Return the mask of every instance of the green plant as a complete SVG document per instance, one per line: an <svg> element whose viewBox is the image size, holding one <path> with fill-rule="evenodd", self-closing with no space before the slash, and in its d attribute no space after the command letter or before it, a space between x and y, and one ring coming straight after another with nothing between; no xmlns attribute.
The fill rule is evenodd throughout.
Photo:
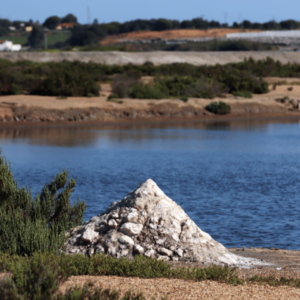
<svg viewBox="0 0 300 300"><path fill-rule="evenodd" d="M212 102L204 108L209 111L215 114L222 115L229 114L231 112L231 108L230 105L229 105L224 102L220 101L221 102Z"/></svg>
<svg viewBox="0 0 300 300"><path fill-rule="evenodd" d="M24 188L19 188L13 176L10 165L0 153L0 251L18 254L19 255L31 255L36 252L57 251L61 248L66 238L65 232L75 226L82 224L84 212L86 207L85 203L79 200L72 205L70 203L71 194L74 190L77 181L72 179L67 183L68 172L64 170L60 173L49 183L44 186L40 194L33 200L30 191Z"/></svg>
<svg viewBox="0 0 300 300"><path fill-rule="evenodd" d="M55 99L64 100L68 99L68 97L66 96L59 96Z"/></svg>
<svg viewBox="0 0 300 300"><path fill-rule="evenodd" d="M237 91L232 93L234 94L232 95L246 98L253 98L253 96L251 92L247 91Z"/></svg>
<svg viewBox="0 0 300 300"><path fill-rule="evenodd" d="M108 102L114 102L120 104L121 104L125 101L114 99L115 98L111 99L107 99Z"/></svg>
<svg viewBox="0 0 300 300"><path fill-rule="evenodd" d="M181 96L180 99L181 100L184 102L188 102L188 97L186 96Z"/></svg>
<svg viewBox="0 0 300 300"><path fill-rule="evenodd" d="M87 97L92 98L90 97L94 97L94 94L90 93L89 94L88 92Z"/></svg>
<svg viewBox="0 0 300 300"><path fill-rule="evenodd" d="M107 99L108 100L117 99L120 97L116 94L110 94Z"/></svg>

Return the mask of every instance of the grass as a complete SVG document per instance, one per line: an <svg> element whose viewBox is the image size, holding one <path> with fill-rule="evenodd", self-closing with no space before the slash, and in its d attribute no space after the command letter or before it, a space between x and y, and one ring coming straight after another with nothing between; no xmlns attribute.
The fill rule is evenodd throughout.
<svg viewBox="0 0 300 300"><path fill-rule="evenodd" d="M107 99L108 102L113 102L121 104L124 102L121 100L119 100L119 96L115 94L110 94Z"/></svg>
<svg viewBox="0 0 300 300"><path fill-rule="evenodd" d="M28 34L21 34L23 35L13 36L9 36L11 35L6 36L2 36L0 39L3 40L7 40L13 42L13 44L19 44L24 45L26 42L27 44Z"/></svg>
<svg viewBox="0 0 300 300"><path fill-rule="evenodd" d="M108 102L112 102L120 104L124 103L124 101L116 99L107 99Z"/></svg>
<svg viewBox="0 0 300 300"><path fill-rule="evenodd" d="M68 99L68 97L66 96L59 96L55 99L62 100Z"/></svg>
<svg viewBox="0 0 300 300"><path fill-rule="evenodd" d="M234 94L232 95L246 98L253 98L253 96L251 92L247 91L237 91L232 93Z"/></svg>
<svg viewBox="0 0 300 300"><path fill-rule="evenodd" d="M116 291L102 290L98 289L92 294L89 289L91 283L80 289L76 288L68 291L67 296L57 295L54 297L60 283L66 280L71 276L79 276L83 275L98 276L114 276L129 277L152 278L164 278L200 281L210 280L235 285L251 284L252 283L267 284L271 286L287 286L300 288L300 279L286 278L282 277L278 279L273 276L261 277L257 275L245 280L238 277L236 269L234 268L215 266L210 266L206 268L188 267L174 267L166 262L151 258L136 256L133 261L123 258L119 259L102 254L96 254L91 257L85 256L79 254L71 256L62 254L48 253L43 254L37 253L30 257L24 257L0 253L0 272L12 272L12 279L7 280L4 284L0 285L0 299L9 299L14 300L20 299L21 294L23 300L36 299L59 299L63 300L72 299L100 299L115 300L119 299ZM128 292L127 296L121 299L141 300L144 299L142 294L133 294ZM102 292L104 298L99 298Z"/></svg>

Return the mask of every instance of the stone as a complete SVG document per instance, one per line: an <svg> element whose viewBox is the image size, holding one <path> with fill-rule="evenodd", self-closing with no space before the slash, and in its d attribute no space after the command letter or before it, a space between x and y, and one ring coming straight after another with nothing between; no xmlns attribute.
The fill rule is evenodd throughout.
<svg viewBox="0 0 300 300"><path fill-rule="evenodd" d="M121 226L120 231L130 236L134 236L139 235L143 228L143 225L141 224L137 224L129 222L125 223Z"/></svg>
<svg viewBox="0 0 300 300"><path fill-rule="evenodd" d="M116 220L112 219L108 221L108 227L112 228L116 228L118 226L118 222L117 224Z"/></svg>
<svg viewBox="0 0 300 300"><path fill-rule="evenodd" d="M150 257L155 257L156 251L152 249L149 250L145 252L145 256Z"/></svg>
<svg viewBox="0 0 300 300"><path fill-rule="evenodd" d="M171 259L167 256L158 256L157 260L169 261Z"/></svg>
<svg viewBox="0 0 300 300"><path fill-rule="evenodd" d="M128 222L135 223L137 221L138 217L138 211L135 209L134 209L127 215L126 220Z"/></svg>
<svg viewBox="0 0 300 300"><path fill-rule="evenodd" d="M232 253L221 244L216 241L207 233L201 230L189 217L181 207L163 193L153 180L149 179L135 190L129 193L121 200L112 202L106 211L88 221L83 225L70 230L71 235L65 244L64 251L68 254L79 253L93 255L91 248L96 253L104 253L117 257L125 257L132 260L135 255L143 255L161 260L187 263L196 262L204 264L226 265L246 268L266 264L260 260L241 257Z"/></svg>
<svg viewBox="0 0 300 300"><path fill-rule="evenodd" d="M101 246L97 246L96 248L95 246L95 251L93 252L100 254L105 253L105 249Z"/></svg>
<svg viewBox="0 0 300 300"><path fill-rule="evenodd" d="M129 236L123 235L117 240L122 244L129 245L134 245L134 243L133 238L132 240Z"/></svg>
<svg viewBox="0 0 300 300"><path fill-rule="evenodd" d="M134 248L134 250L137 254L142 255L144 254L144 248L143 247L139 245L135 245Z"/></svg>
<svg viewBox="0 0 300 300"><path fill-rule="evenodd" d="M83 233L81 238L83 242L91 243L99 234L93 230L92 231L91 227L87 227Z"/></svg>
<svg viewBox="0 0 300 300"><path fill-rule="evenodd" d="M173 252L172 251L162 247L160 248L158 248L157 252L163 255L170 256L172 256Z"/></svg>
<svg viewBox="0 0 300 300"><path fill-rule="evenodd" d="M175 253L180 257L184 256L183 255L183 250L179 248L180 249L176 249Z"/></svg>

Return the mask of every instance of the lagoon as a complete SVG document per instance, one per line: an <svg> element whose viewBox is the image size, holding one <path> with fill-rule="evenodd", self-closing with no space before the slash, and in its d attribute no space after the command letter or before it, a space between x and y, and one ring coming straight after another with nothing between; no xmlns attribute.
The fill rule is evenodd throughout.
<svg viewBox="0 0 300 300"><path fill-rule="evenodd" d="M74 201L78 196L87 203L86 220L102 212L113 201L122 199L128 192L134 190L140 183L152 178L164 192L181 206L200 228L227 247L271 247L300 250L300 208L299 204L300 176L300 122L296 120L258 121L203 123L192 122L178 123L115 125L64 127L0 128L0 144L2 152L12 164L12 171L20 186L30 186L34 196L41 190L42 186L64 167L70 170L70 177L77 178L77 186L73 197Z"/></svg>

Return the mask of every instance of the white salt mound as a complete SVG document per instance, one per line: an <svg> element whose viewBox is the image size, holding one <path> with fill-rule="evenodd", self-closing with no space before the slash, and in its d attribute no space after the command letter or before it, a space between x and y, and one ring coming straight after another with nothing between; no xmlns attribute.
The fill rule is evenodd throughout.
<svg viewBox="0 0 300 300"><path fill-rule="evenodd" d="M70 254L80 253L91 255L104 252L117 257L117 258L124 257L131 259L136 255L144 255L166 261L196 262L206 264L227 265L247 268L252 266L268 264L256 259L240 257L229 252L223 245L212 239L210 235L200 229L189 217L180 206L168 197L162 191L153 180L149 179L135 190L131 192L120 201L113 202L105 212L93 218L82 226L75 228L70 231L70 236L65 246L65 253Z"/></svg>

